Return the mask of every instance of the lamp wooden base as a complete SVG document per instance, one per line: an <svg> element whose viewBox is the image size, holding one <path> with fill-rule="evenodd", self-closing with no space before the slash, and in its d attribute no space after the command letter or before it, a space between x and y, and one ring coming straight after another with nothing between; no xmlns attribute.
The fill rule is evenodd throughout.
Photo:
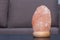
<svg viewBox="0 0 60 40"><path fill-rule="evenodd" d="M36 37L50 37L50 32L33 32L33 36Z"/></svg>

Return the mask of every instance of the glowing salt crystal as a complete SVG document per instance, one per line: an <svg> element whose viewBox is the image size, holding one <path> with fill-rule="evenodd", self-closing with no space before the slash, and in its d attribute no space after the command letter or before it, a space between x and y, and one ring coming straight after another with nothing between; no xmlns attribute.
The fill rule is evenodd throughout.
<svg viewBox="0 0 60 40"><path fill-rule="evenodd" d="M50 27L51 27L51 13L50 13L50 10L48 9L48 7L46 7L45 5L41 5L41 6L37 7L36 11L34 13L33 17L32 17L32 27L33 27L33 29L35 31L35 33L33 33L34 35L39 35L42 36L39 34L40 32L47 32L48 34L45 34L45 36L49 36ZM39 32L39 33L35 34L36 32ZM44 33L43 33L44 34ZM43 36L43 35L42 35Z"/></svg>

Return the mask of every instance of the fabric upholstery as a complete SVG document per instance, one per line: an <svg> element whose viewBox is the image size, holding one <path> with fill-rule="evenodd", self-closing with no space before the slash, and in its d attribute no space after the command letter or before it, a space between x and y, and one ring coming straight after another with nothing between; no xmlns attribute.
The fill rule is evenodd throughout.
<svg viewBox="0 0 60 40"><path fill-rule="evenodd" d="M9 13L8 26L8 27L12 28L10 27L31 27L31 22L32 16L36 7L35 1L33 0L10 0L10 7L9 5L10 9L9 7Z"/></svg>
<svg viewBox="0 0 60 40"><path fill-rule="evenodd" d="M12 28L16 27L14 28L18 27L22 28L21 27L23 28L24 27L31 27L31 20L34 12L37 7L41 5L46 5L51 11L52 18L51 16L52 20L52 26L57 26L58 24L58 15L57 4L57 0L10 0L9 9L9 15L8 24L9 29L10 28L14 27Z"/></svg>
<svg viewBox="0 0 60 40"><path fill-rule="evenodd" d="M33 31L32 28L3 28L5 29L1 28L0 29L0 34L32 34ZM51 30L51 34L58 34L59 33L59 29L56 27L52 27Z"/></svg>
<svg viewBox="0 0 60 40"><path fill-rule="evenodd" d="M7 22L7 18L8 6L8 0L0 0L0 27L6 27Z"/></svg>

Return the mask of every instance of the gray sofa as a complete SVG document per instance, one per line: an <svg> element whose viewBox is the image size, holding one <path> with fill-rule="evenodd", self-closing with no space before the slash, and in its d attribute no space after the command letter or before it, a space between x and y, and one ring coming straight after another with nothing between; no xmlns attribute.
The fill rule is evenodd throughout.
<svg viewBox="0 0 60 40"><path fill-rule="evenodd" d="M10 32L11 34L18 34L20 31L23 30L23 29L20 28L27 28L27 29L24 29L29 32L30 30L32 30L32 29L30 29L31 28L33 27L31 26L31 20L35 10L37 7L41 5L46 5L51 10L51 15L52 15L52 23L51 23L52 25L51 25L52 27L59 27L59 13L58 14L59 10L58 10L57 0L0 0L0 34L9 34ZM24 32L22 31L22 32ZM28 28L29 28L29 29ZM32 32L32 31L31 32Z"/></svg>

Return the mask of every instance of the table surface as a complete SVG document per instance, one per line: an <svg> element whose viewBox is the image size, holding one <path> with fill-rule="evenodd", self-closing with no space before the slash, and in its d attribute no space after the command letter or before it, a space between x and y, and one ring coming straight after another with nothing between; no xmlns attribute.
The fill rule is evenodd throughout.
<svg viewBox="0 0 60 40"><path fill-rule="evenodd" d="M58 31L54 30L54 31L52 31L53 33L50 36L49 38L35 38L33 37L32 33L28 33L28 32L26 32L25 35L23 31L21 34L0 34L0 40L60 40L60 35ZM21 30L22 31L22 30ZM55 32L54 32L55 31Z"/></svg>
<svg viewBox="0 0 60 40"><path fill-rule="evenodd" d="M48 38L34 38L32 34L16 34L18 35L14 34L10 34L12 35L7 34L3 34L1 35L0 36L0 40L60 40L60 35L58 33L57 35L53 34Z"/></svg>

